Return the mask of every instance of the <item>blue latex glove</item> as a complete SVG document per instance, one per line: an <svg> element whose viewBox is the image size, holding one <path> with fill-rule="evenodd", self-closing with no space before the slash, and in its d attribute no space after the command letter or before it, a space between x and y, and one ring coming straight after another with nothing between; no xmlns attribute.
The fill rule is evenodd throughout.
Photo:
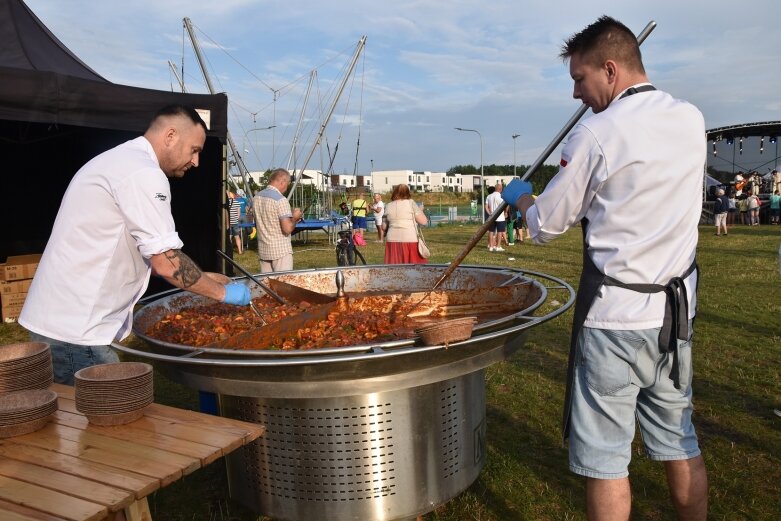
<svg viewBox="0 0 781 521"><path fill-rule="evenodd" d="M501 194L502 199L509 204L514 205L521 196L525 194L532 195L532 184L527 181L522 181L519 179L513 179L504 189Z"/></svg>
<svg viewBox="0 0 781 521"><path fill-rule="evenodd" d="M224 303L243 306L249 305L251 296L249 288L244 283L232 283L225 285L225 296L223 300Z"/></svg>

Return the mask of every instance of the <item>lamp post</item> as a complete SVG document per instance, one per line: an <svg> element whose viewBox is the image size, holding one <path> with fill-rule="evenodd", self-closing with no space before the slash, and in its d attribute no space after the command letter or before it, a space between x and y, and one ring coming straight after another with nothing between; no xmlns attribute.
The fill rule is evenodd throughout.
<svg viewBox="0 0 781 521"><path fill-rule="evenodd" d="M481 134L479 131L472 129L468 129L457 127L453 128L458 131L471 132L478 134L480 141L480 171L481 193L482 207L481 211L482 221L483 225L485 222L485 192L484 181L483 158L483 139Z"/></svg>
<svg viewBox="0 0 781 521"><path fill-rule="evenodd" d="M276 127L276 125L272 125L270 126L259 128L255 128L251 129L246 132L245 133L243 139L242 147L245 151L246 153L246 142L248 134L255 131L260 131L272 129ZM256 158L258 161L260 164L260 160L256 152ZM253 150L254 152L254 147Z"/></svg>
<svg viewBox="0 0 781 521"><path fill-rule="evenodd" d="M514 134L512 135L513 143L513 156L514 174L514 178L517 178L517 171L516 150L516 138L520 136L520 134Z"/></svg>

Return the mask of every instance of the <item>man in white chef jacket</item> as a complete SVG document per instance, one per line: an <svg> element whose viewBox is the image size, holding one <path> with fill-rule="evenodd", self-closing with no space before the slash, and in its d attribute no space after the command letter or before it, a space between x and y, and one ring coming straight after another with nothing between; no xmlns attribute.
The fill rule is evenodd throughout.
<svg viewBox="0 0 781 521"><path fill-rule="evenodd" d="M646 76L636 38L626 26L606 16L601 18L565 42L561 57L568 61L576 98L591 108L594 114L575 127L562 151L559 171L536 200L532 200L530 184L516 179L504 190L503 199L521 209L535 243L549 242L580 222L584 238L584 265L575 310L563 431L569 440L569 469L586 478L587 513L590 520L628 520L632 504L628 470L636 422L640 427L648 457L664 463L673 503L680 519L705 520L707 512L707 474L692 421L691 320L695 315L697 269L694 261L701 207L701 183L707 153L703 115L693 106L653 87Z"/></svg>
<svg viewBox="0 0 781 521"><path fill-rule="evenodd" d="M64 196L49 239L19 318L19 323L30 331L32 340L50 343L54 363L55 381L72 385L74 373L83 367L119 361L117 355L109 346L112 341L126 338L131 331L133 306L146 290L152 272L175 286L226 303L244 305L249 303L250 293L246 285L232 282L224 275L203 272L181 249L183 245L176 231L171 211L170 177L182 177L192 167L197 167L206 136L206 126L195 109L174 104L158 111L144 135L124 143L93 158L74 175Z"/></svg>

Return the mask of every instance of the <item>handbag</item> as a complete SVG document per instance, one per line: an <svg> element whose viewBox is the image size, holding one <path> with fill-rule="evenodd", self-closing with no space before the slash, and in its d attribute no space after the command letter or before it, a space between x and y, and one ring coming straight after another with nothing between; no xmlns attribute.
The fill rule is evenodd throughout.
<svg viewBox="0 0 781 521"><path fill-rule="evenodd" d="M415 226L416 230L417 238L417 244L418 252L421 257L426 259L430 257L431 253L425 242L417 222L415 219L415 211L414 207L412 211L413 215L413 222Z"/></svg>

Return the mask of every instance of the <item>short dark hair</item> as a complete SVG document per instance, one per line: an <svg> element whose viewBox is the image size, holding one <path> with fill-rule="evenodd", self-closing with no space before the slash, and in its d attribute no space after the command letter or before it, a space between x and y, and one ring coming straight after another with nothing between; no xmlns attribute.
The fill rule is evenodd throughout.
<svg viewBox="0 0 781 521"><path fill-rule="evenodd" d="M204 131L208 131L206 124L198 113L193 107L177 104L172 104L164 107L157 111L152 120L150 127L160 118L164 117L181 116L188 118L193 124L201 125Z"/></svg>
<svg viewBox="0 0 781 521"><path fill-rule="evenodd" d="M579 54L584 60L594 65L601 65L609 59L615 60L641 73L645 73L640 50L636 37L628 27L609 16L603 15L593 23L574 35L564 42L560 55L565 61L575 54Z"/></svg>

